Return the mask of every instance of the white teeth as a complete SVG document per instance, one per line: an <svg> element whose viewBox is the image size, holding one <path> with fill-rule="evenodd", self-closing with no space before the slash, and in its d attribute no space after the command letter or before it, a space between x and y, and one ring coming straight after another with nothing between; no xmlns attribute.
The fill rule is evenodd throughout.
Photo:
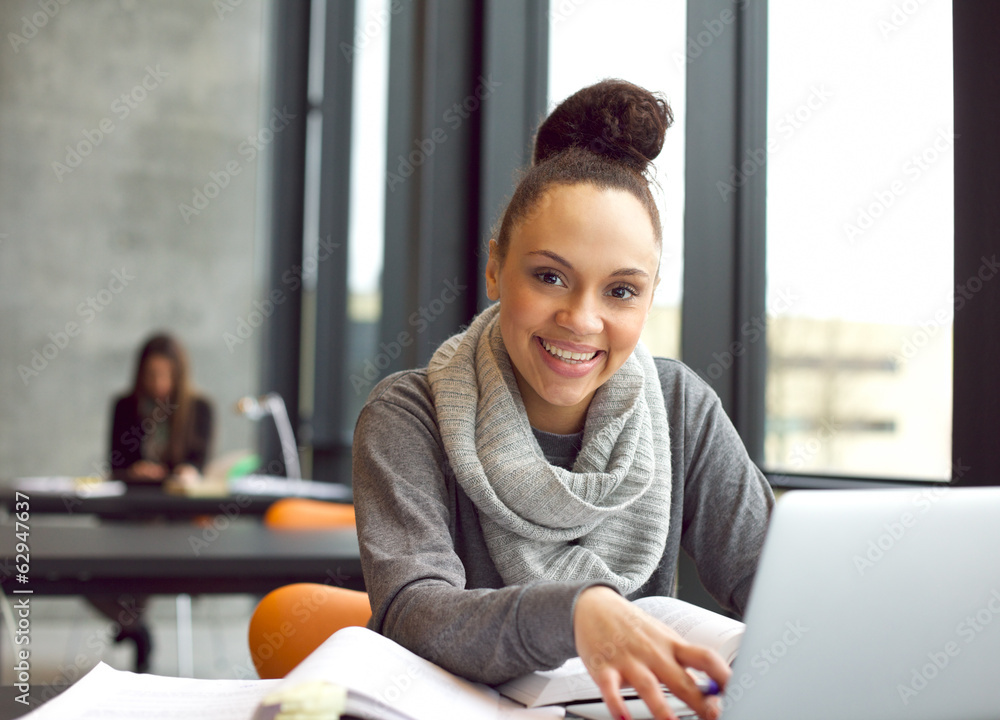
<svg viewBox="0 0 1000 720"><path fill-rule="evenodd" d="M597 352L585 353L579 353L566 351L549 344L545 341L541 340L542 344L549 353L566 361L575 362L581 362L588 361L594 358Z"/></svg>

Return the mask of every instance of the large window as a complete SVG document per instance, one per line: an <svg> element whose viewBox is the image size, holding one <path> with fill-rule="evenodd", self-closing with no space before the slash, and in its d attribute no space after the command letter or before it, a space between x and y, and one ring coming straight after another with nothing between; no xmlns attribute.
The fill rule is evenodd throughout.
<svg viewBox="0 0 1000 720"><path fill-rule="evenodd" d="M768 5L767 191L767 365L765 462L770 469L807 473L938 480L951 478L952 347L954 220L953 197L953 104L951 3L899 3L892 0L851 0L832 4L792 0L771 0ZM749 170L759 159L748 155Z"/></svg>
<svg viewBox="0 0 1000 720"><path fill-rule="evenodd" d="M953 189L963 177L970 204L984 172L957 171L963 141L956 142L952 74L980 82L973 69L987 49L952 42L952 5L948 2L739 0L658 1L560 0L450 5L364 1L354 16L352 163L350 233L342 232L350 272L345 297L316 305L347 319L343 332L329 333L348 354L335 372L341 396L316 391L342 425L334 442L346 452L351 421L369 386L355 391L350 376L376 379L398 368L420 366L435 346L486 302L480 284L485 242L544 109L603 77L622 77L665 94L676 115L656 171L665 233L660 284L644 340L656 354L679 357L714 387L755 460L767 471L811 486L834 481L794 475L942 481L951 478L965 432L952 437L952 424L971 414L956 385L988 383L961 342L988 334L980 321L992 303L988 287L958 315L962 253L978 263L983 251L970 231L955 237L954 226L976 222L978 209L953 209ZM468 288L425 332L412 333L412 312L442 304L439 297L446 278ZM420 159L408 181L393 190L361 172L379 165L392 171L409 153ZM440 126L448 135L423 162L421 146ZM402 330L412 342L395 358L385 351ZM468 110L455 128L444 117L456 103ZM954 31L961 35L961 15L980 16L956 5ZM389 97L380 110L364 103ZM967 88L956 97L983 96Z"/></svg>
<svg viewBox="0 0 1000 720"><path fill-rule="evenodd" d="M664 148L654 164L658 189L654 188L663 226L663 248L660 271L661 279L654 298L654 304L642 340L656 356L680 357L681 280L683 273L683 247L685 91L687 57L686 40L686 5L679 1L645 0L630 2L625 13L621 3L614 0L552 0L550 11L550 34L548 80L550 109L577 90L606 78L620 78L664 94L674 114L675 123L667 132Z"/></svg>

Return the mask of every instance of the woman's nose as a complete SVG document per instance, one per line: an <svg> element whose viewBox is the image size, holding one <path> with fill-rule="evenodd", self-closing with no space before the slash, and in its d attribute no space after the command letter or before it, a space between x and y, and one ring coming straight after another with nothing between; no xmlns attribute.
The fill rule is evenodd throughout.
<svg viewBox="0 0 1000 720"><path fill-rule="evenodd" d="M577 336L581 337L600 333L603 329L603 321L598 303L591 299L574 295L568 298L564 306L557 312L556 319L557 323Z"/></svg>

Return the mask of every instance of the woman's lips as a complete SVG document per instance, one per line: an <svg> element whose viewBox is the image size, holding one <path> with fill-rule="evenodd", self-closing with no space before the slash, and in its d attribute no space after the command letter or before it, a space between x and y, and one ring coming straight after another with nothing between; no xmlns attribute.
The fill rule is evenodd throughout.
<svg viewBox="0 0 1000 720"><path fill-rule="evenodd" d="M539 338L543 344L550 350L553 348L572 353L589 355L593 353L598 352L600 348L592 346L578 344L566 341L558 340L553 340L545 338Z"/></svg>
<svg viewBox="0 0 1000 720"><path fill-rule="evenodd" d="M556 373L569 378L578 378L587 375L599 364L603 361L606 352L587 346L582 346L566 343L552 343L536 336L536 345L544 363ZM562 350L577 353L595 353L590 360L572 360L568 361L552 354L545 348L543 341Z"/></svg>

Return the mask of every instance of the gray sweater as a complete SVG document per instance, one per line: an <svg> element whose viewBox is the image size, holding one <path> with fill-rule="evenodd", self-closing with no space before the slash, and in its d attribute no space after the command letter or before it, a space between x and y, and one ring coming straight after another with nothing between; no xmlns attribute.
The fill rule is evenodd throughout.
<svg viewBox="0 0 1000 720"><path fill-rule="evenodd" d="M497 683L534 670L554 668L576 654L572 622L574 602L582 590L600 581L540 582L506 588L492 562L480 528L477 509L456 482L441 444L434 405L425 370L410 370L389 375L373 389L356 425L353 450L353 483L362 564L373 613L369 627L452 672L480 682ZM743 613L774 499L767 481L751 460L713 390L681 362L656 357L670 428L672 483L669 535L659 567L632 598L674 594L677 557L681 547L694 559L702 582L721 605ZM533 431L549 462L570 469L584 434L557 435Z"/></svg>

